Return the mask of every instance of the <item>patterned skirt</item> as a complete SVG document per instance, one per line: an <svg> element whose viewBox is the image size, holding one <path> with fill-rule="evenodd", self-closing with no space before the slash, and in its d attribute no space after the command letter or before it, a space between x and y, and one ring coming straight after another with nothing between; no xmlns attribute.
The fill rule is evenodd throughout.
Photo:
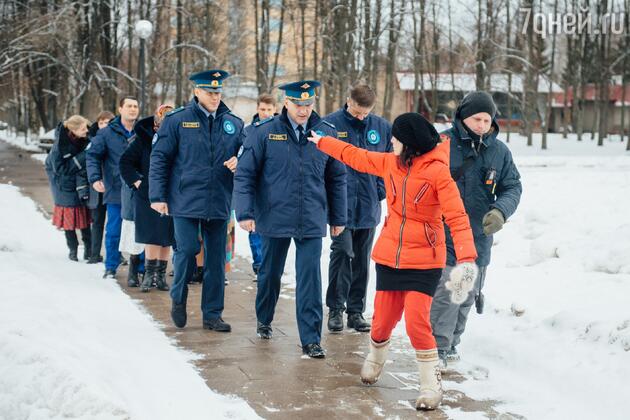
<svg viewBox="0 0 630 420"><path fill-rule="evenodd" d="M56 206L55 204L53 212L52 221L53 225L60 229L65 230L85 229L90 227L91 222L91 216L89 210L86 206L68 207Z"/></svg>

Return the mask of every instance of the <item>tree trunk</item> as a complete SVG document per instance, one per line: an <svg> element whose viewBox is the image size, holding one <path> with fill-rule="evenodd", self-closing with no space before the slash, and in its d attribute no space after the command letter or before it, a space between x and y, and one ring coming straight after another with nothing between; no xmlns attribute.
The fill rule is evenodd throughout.
<svg viewBox="0 0 630 420"><path fill-rule="evenodd" d="M548 85L549 83L548 91L547 104L545 116L545 125L542 131L542 142L541 146L542 150L547 150L547 136L549 132L552 115L553 93L553 75L555 58L556 48L556 30L553 31L552 40L551 61L550 63L548 77ZM558 8L558 0L554 0L554 8L553 15L556 16Z"/></svg>
<svg viewBox="0 0 630 420"><path fill-rule="evenodd" d="M386 74L385 89L383 111L383 117L389 121L391 118L391 109L393 101L394 92L396 79L395 75L396 67L396 56L399 36L404 14L402 10L399 11L398 16L398 20L396 23L396 0L390 0L390 7L389 34L389 43L387 49L387 55ZM400 8L404 9L404 5Z"/></svg>
<svg viewBox="0 0 630 420"><path fill-rule="evenodd" d="M604 140L608 134L608 127L610 88L609 54L610 48L611 37L604 28L605 23L603 18L608 12L608 0L601 0L598 4L600 11L599 15L602 21L600 31L600 94L601 100L599 113L598 146L604 146Z"/></svg>
<svg viewBox="0 0 630 420"><path fill-rule="evenodd" d="M183 88L182 84L183 74L183 60L182 56L183 52L182 48L176 48L176 92L175 105L178 107L183 104ZM181 45L183 40L182 33L183 20L182 5L182 0L177 0L176 7L176 44Z"/></svg>

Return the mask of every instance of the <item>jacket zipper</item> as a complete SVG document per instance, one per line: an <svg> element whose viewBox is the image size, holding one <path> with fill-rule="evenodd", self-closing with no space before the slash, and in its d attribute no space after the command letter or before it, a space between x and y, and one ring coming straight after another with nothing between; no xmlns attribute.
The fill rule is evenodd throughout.
<svg viewBox="0 0 630 420"><path fill-rule="evenodd" d="M396 261L395 268L399 268L401 249L402 251L402 243L404 226L406 221L406 208L405 197L406 185L408 178L410 174L411 167L409 167L405 176L403 180L402 189L402 220L400 228L399 237L399 243L396 256ZM392 187L393 185L393 177L392 180Z"/></svg>
<svg viewBox="0 0 630 420"><path fill-rule="evenodd" d="M425 183L421 188L416 196L415 195L414 201L414 205L416 205L416 207L418 203L422 198L428 189L429 187L429 183Z"/></svg>
<svg viewBox="0 0 630 420"><path fill-rule="evenodd" d="M436 256L436 248L437 234L429 224L425 222L424 224L425 236L429 245L430 245L433 251L433 255L435 259Z"/></svg>
<svg viewBox="0 0 630 420"><path fill-rule="evenodd" d="M392 194L394 198L394 200L392 201L392 205L395 201L396 197L396 189L393 177L390 173L390 181L392 190Z"/></svg>

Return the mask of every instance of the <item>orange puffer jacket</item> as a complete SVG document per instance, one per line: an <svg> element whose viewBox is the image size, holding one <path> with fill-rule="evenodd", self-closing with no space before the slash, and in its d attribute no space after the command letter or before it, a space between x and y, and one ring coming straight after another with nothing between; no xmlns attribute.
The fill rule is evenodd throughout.
<svg viewBox="0 0 630 420"><path fill-rule="evenodd" d="M322 137L318 144L320 150L358 171L380 176L385 180L388 213L380 235L373 250L372 257L375 262L394 268L407 269L421 269L444 268L446 260L446 250L443 217L449 226L454 240L455 250L458 262L474 262L477 256L470 224L457 187L451 176L449 169L449 140L445 140L429 152L415 158L410 168L404 168L399 163L399 158L392 153L370 152L331 137Z"/></svg>

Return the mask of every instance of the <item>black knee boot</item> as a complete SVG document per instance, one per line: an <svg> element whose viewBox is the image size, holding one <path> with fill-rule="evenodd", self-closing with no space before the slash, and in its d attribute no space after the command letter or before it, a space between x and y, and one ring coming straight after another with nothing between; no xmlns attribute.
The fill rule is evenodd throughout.
<svg viewBox="0 0 630 420"><path fill-rule="evenodd" d="M170 289L166 281L166 275L167 261L159 260L157 262L156 283L157 289L163 291L167 291Z"/></svg>
<svg viewBox="0 0 630 420"><path fill-rule="evenodd" d="M140 264L140 255L130 255L130 260L128 268L128 287L139 287L138 273L138 269Z"/></svg>
<svg viewBox="0 0 630 420"><path fill-rule="evenodd" d="M158 267L157 268L158 261L157 259L153 260L145 259L145 272L143 280L141 286L141 292L149 292L155 279Z"/></svg>
<svg viewBox="0 0 630 420"><path fill-rule="evenodd" d="M78 247L78 239L75 230L64 230L67 244L69 251L68 258L73 261L78 261L77 253Z"/></svg>
<svg viewBox="0 0 630 420"><path fill-rule="evenodd" d="M90 228L86 228L81 230L82 239L84 247L84 251L83 258L86 262L90 259L91 255L91 232Z"/></svg>

